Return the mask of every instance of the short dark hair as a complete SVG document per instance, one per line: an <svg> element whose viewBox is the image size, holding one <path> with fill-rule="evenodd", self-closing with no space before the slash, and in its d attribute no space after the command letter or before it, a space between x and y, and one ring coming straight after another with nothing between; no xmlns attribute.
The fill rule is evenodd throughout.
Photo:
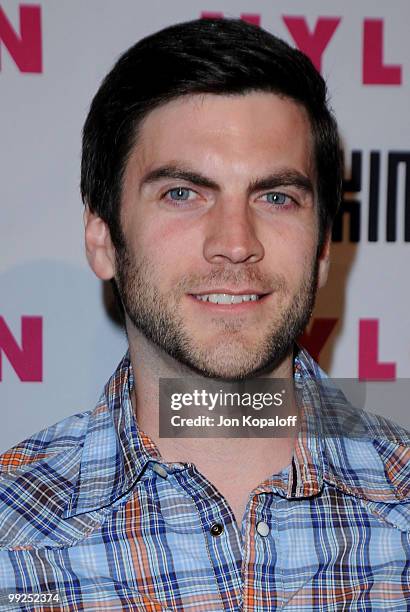
<svg viewBox="0 0 410 612"><path fill-rule="evenodd" d="M120 222L120 204L124 171L130 153L138 136L138 128L145 116L155 108L178 97L195 94L238 95L255 91L272 92L295 100L306 108L312 128L319 206L319 250L322 245L326 231L330 229L341 198L341 159L337 125L328 104L326 84L307 56L263 29L240 20L230 19L200 19L171 26L141 40L123 54L103 81L93 100L84 126L81 177L81 190L83 201L108 224L113 243L117 250L125 247Z"/></svg>

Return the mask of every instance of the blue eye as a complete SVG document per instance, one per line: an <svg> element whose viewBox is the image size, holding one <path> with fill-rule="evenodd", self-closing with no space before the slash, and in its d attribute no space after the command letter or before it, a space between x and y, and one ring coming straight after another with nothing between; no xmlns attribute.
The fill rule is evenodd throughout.
<svg viewBox="0 0 410 612"><path fill-rule="evenodd" d="M289 198L290 197L285 194L280 192L272 192L265 194L268 203L278 205L282 205L286 204Z"/></svg>
<svg viewBox="0 0 410 612"><path fill-rule="evenodd" d="M189 199L189 195L191 191L190 189L181 187L180 187L169 190L167 193L172 200L180 201L184 201Z"/></svg>

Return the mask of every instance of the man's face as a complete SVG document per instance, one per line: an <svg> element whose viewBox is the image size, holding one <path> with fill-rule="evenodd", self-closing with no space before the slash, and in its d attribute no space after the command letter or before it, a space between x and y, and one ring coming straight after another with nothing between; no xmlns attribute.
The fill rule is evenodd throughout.
<svg viewBox="0 0 410 612"><path fill-rule="evenodd" d="M326 279L326 261L316 259L318 222L311 130L306 111L293 101L273 94L256 92L240 96L198 95L177 99L149 113L140 127L137 142L127 163L123 184L121 220L126 250L116 254L116 278L126 312L128 331L140 332L170 355L202 375L229 380L239 379L268 371L279 364L290 352L294 339L303 331L312 310L317 286Z"/></svg>

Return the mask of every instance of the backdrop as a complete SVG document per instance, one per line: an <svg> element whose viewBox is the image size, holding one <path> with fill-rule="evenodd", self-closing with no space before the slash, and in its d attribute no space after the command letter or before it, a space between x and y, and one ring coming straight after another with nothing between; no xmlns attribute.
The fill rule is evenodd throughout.
<svg viewBox="0 0 410 612"><path fill-rule="evenodd" d="M91 409L126 348L125 336L110 314L110 297L86 265L83 244L82 211L79 188L81 130L92 97L100 82L120 54L138 39L170 24L207 15L237 16L261 25L307 53L328 81L332 104L338 119L345 149L346 193L342 211L335 227L330 281L319 297L313 320L303 342L334 377L359 378L366 383L366 409L388 416L410 428L406 378L410 377L410 294L408 270L410 233L410 125L409 120L410 76L409 0L369 0L341 2L334 0L114 0L44 0L29 4L3 0L0 9L0 165L1 169L0 348L0 404L1 412L0 451L71 413Z"/></svg>

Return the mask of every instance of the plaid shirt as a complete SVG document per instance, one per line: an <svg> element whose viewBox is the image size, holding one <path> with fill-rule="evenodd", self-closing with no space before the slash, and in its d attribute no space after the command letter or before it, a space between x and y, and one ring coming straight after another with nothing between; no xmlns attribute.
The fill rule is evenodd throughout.
<svg viewBox="0 0 410 612"><path fill-rule="evenodd" d="M323 373L303 349L295 359L295 383L302 393L303 427L296 444L291 468L262 482L251 494L240 529L228 505L215 487L190 464L164 462L153 443L137 427L130 398L134 375L127 355L107 384L96 410L72 416L23 442L0 457L0 610L76 610L213 611L261 610L326 611L333 610L410 611L410 436L401 428L384 419L351 409L339 390L319 388ZM345 422L359 424L360 436L339 435L340 414ZM44 600L52 595L59 598L52 603Z"/></svg>

